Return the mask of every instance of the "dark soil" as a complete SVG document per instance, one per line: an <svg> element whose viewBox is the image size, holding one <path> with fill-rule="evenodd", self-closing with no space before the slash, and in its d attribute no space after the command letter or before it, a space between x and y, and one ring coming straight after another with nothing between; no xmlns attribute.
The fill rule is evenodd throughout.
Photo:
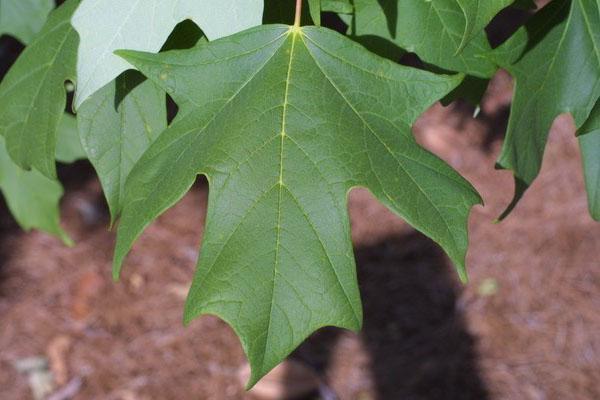
<svg viewBox="0 0 600 400"><path fill-rule="evenodd" d="M559 117L552 131L542 174L511 217L500 225L492 223L512 197L512 179L509 173L493 170L506 122L506 104L510 97L510 80L502 73L495 79L478 120L471 119L472 108L455 104L447 109L437 106L423 116L414 130L419 140L463 173L484 197L487 206L475 208L471 221L471 247L468 259L471 281L466 287L459 284L447 258L436 245L391 214L362 189L352 192L349 206L365 313L364 331L358 334L328 328L314 335L293 356L314 368L341 399L541 399L599 399L600 391L600 226L588 216L578 151L570 118ZM80 164L61 171L68 190L62 206L65 227L78 244L72 249L41 233L21 233L3 208L0 218L0 399L30 399L31 393L27 377L14 368L15 361L32 356L50 357L55 375L63 371L63 384L79 376L83 383L74 399L242 399L246 396L237 374L246 361L238 341L228 326L213 316L201 318L185 329L181 322L185 291L192 276L201 238L208 188L203 182L147 230L129 257L121 284L110 280L110 267L114 235L107 230L108 219L99 186L88 166Z"/></svg>

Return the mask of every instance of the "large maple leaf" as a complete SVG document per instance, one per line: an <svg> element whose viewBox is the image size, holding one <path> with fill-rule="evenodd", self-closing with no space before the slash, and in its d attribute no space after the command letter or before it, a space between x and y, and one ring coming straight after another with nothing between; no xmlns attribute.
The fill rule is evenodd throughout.
<svg viewBox="0 0 600 400"><path fill-rule="evenodd" d="M443 76L401 66L374 55L345 37L324 28L274 25L254 29L189 50L154 54L125 51L118 53L175 98L182 111L174 123L160 135L135 166L128 178L115 255L115 276L119 274L122 262L134 241L151 221L181 198L201 173L208 177L210 188L209 207L199 266L186 305L185 320L189 321L201 314L216 314L229 323L240 337L252 366L251 385L270 370L314 330L327 325L359 330L362 318L347 212L347 193L355 186L367 187L380 201L443 247L463 275L467 242L467 220L471 206L481 201L473 187L448 165L418 145L411 133L412 122L429 106L459 84L462 76Z"/></svg>

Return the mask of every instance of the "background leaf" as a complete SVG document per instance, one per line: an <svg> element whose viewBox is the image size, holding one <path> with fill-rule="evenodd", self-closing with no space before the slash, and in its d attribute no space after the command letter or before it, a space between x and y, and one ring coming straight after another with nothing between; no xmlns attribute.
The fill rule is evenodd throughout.
<svg viewBox="0 0 600 400"><path fill-rule="evenodd" d="M443 246L463 276L467 239L467 219L471 206L481 201L472 187L445 163L416 144L409 127L426 108L461 82L461 76L442 76L397 65L372 54L343 36L322 28L308 27L298 29L277 25L258 28L188 50L157 54L120 51L123 56L170 94L182 109L176 121L164 131L135 165L128 180L115 253L115 275L119 274L123 259L144 228L188 191L199 173L207 175L210 185L209 207L199 266L186 306L186 322L203 313L217 314L231 325L240 337L253 368L250 385L270 370L313 331L328 324L358 330L362 319L346 204L348 191L355 186L367 186L384 204Z"/></svg>
<svg viewBox="0 0 600 400"><path fill-rule="evenodd" d="M77 34L70 25L70 18L78 4L78 0L70 0L51 13L47 23L31 44L23 52L7 74L0 85L0 134L5 137L7 149L12 159L22 168L28 170L33 167L49 178L56 177L55 157L56 137L59 123L65 111L66 99L65 84L67 80L75 81L75 70L77 42Z"/></svg>
<svg viewBox="0 0 600 400"><path fill-rule="evenodd" d="M321 7L322 11L338 13L343 14L351 14L354 9L353 4L348 0L321 0Z"/></svg>
<svg viewBox="0 0 600 400"><path fill-rule="evenodd" d="M315 25L320 26L321 24L321 0L308 0L309 7L311 18Z"/></svg>
<svg viewBox="0 0 600 400"><path fill-rule="evenodd" d="M92 94L113 80L121 73L132 67L112 53L118 49L127 49L158 52L175 26L184 19L192 19L203 31L210 40L231 34L261 23L263 11L263 0L159 0L137 1L107 0L83 0L72 21L81 38L77 65L78 85L75 102L77 108Z"/></svg>
<svg viewBox="0 0 600 400"><path fill-rule="evenodd" d="M507 216L539 173L550 127L557 115L567 112L572 113L577 127L581 127L586 120L600 95L600 5L597 0L553 1L537 13L520 33L526 32L528 39L525 52L515 63L504 66L516 80L515 88L508 128L501 155L498 160L498 167L514 171L516 185L515 198L500 218Z"/></svg>
<svg viewBox="0 0 600 400"><path fill-rule="evenodd" d="M482 78L490 78L498 68L483 55L492 50L482 29L492 11L507 2L493 2L496 6L481 6L482 1L433 0L429 1L399 0L354 0L355 17L344 17L350 27L350 32L369 47L371 41L378 48L382 47L377 38L386 40L389 46L390 42L409 52L413 52L426 62L448 70L461 72ZM477 3L485 12L465 12L466 8L461 3Z"/></svg>
<svg viewBox="0 0 600 400"><path fill-rule="evenodd" d="M59 202L63 192L61 185L56 181L48 178L36 171L24 171L12 162L5 148L4 139L0 136L0 189L5 197L8 208L15 219L24 230L38 229L59 237L67 244L73 243L59 225Z"/></svg>
<svg viewBox="0 0 600 400"><path fill-rule="evenodd" d="M29 43L35 36L43 26L49 13L54 7L54 0L0 0L0 36L7 34L16 38L25 44Z"/></svg>

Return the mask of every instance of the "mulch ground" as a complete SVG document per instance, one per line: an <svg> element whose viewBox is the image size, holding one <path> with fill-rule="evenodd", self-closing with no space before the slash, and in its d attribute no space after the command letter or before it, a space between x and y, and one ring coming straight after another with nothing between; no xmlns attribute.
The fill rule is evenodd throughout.
<svg viewBox="0 0 600 400"><path fill-rule="evenodd" d="M511 217L500 225L492 223L512 196L512 177L506 172L493 170L506 120L511 81L501 73L495 80L478 119L471 119L472 109L457 104L446 109L436 106L421 118L414 131L419 140L466 176L484 197L487 206L475 208L470 222L471 246L468 259L471 281L466 287L459 284L448 260L438 247L387 211L366 190L353 191L349 203L365 316L364 330L360 335L328 328L312 336L293 356L315 370L340 399L558 399L600 399L600 226L588 217L579 156L571 119L561 116L553 127L541 176ZM64 386L76 379L80 380L75 399L243 399L247 397L237 375L246 362L238 341L228 326L215 317L203 317L185 329L181 322L185 291L192 277L201 238L208 188L202 181L177 205L148 229L129 257L121 283L111 282L110 265L114 235L107 230L108 218L97 181L85 163L60 171L68 191L62 205L65 227L78 244L72 249L41 233L21 233L4 210L0 218L0 399L31 399L29 378L15 369L15 362L35 355L49 360L56 379Z"/></svg>

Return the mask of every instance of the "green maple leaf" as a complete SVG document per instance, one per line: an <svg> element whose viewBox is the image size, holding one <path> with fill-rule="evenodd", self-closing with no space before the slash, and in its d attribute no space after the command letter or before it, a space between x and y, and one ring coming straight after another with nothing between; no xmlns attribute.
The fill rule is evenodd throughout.
<svg viewBox="0 0 600 400"><path fill-rule="evenodd" d="M31 41L43 26L49 13L54 7L54 0L2 0L0 3L0 36L7 34L16 38L26 44Z"/></svg>
<svg viewBox="0 0 600 400"><path fill-rule="evenodd" d="M166 104L166 93L150 81L144 81L144 77L134 71L128 71L86 100L78 111L80 136L87 155L98 174L113 218L117 215L120 210L126 178L134 164L153 141L167 127Z"/></svg>
<svg viewBox="0 0 600 400"><path fill-rule="evenodd" d="M600 100L594 108L588 120L579 132L579 139L587 191L588 195L588 201L590 213L595 220L600 221Z"/></svg>
<svg viewBox="0 0 600 400"><path fill-rule="evenodd" d="M439 8L443 9L450 6L454 10L456 4L460 8L463 14L462 18L453 18L448 14L442 14L447 22L448 26L464 26L463 33L459 47L459 51L466 47L469 42L482 34L482 32L492 19L503 9L515 2L515 0L447 0L438 2L444 4ZM527 7L531 6L530 1L527 1ZM437 0L431 0L434 2Z"/></svg>
<svg viewBox="0 0 600 400"><path fill-rule="evenodd" d="M416 53L426 62L453 71L458 71L482 78L490 78L498 68L484 56L492 50L482 29L498 11L513 2L509 0L436 0L426 1L404 0L354 0L354 18L344 18L350 26L350 33L363 43L378 49L391 48L394 44L407 51ZM381 45L380 38L385 39L387 43Z"/></svg>
<svg viewBox="0 0 600 400"><path fill-rule="evenodd" d="M78 39L77 34L70 25L70 18L78 4L78 0L69 0L50 14L48 21L33 41L23 52L7 74L0 85L0 135L5 136L7 149L12 159L22 168L28 170L33 167L49 178L56 178L55 155L57 130L65 109L66 102L65 89L65 80L75 81L76 48Z"/></svg>
<svg viewBox="0 0 600 400"><path fill-rule="evenodd" d="M175 26L186 19L191 19L200 27L209 39L214 39L231 34L261 23L263 11L263 0L153 0L141 1L105 0L83 0L72 21L81 38L77 65L78 85L75 102L77 108L92 94L110 82L131 66L113 54L116 49L127 49L156 52L160 49Z"/></svg>
<svg viewBox="0 0 600 400"><path fill-rule="evenodd" d="M252 366L251 386L312 332L327 324L357 330L361 326L362 316L347 214L347 194L352 187L365 186L384 204L443 247L465 279L465 255L467 247L467 220L470 208L481 200L469 183L442 161L418 145L410 132L413 122L425 109L460 83L462 76L443 76L398 65L374 55L338 33L315 27L298 28L276 25L257 28L184 51L175 51L156 55L127 51L117 52L172 96L180 107L180 114L142 156L129 175L115 252L114 273L118 277L124 257L147 225L187 193L199 173L207 176L210 186L209 206L199 266L186 305L185 318L187 322L202 314L215 314L227 321L239 335Z"/></svg>
<svg viewBox="0 0 600 400"><path fill-rule="evenodd" d="M13 163L5 149L4 139L0 136L0 189L5 197L8 208L15 219L23 230L38 229L59 237L67 244L73 243L60 226L58 205L63 192L61 185L57 181L49 179L36 171L24 171Z"/></svg>
<svg viewBox="0 0 600 400"><path fill-rule="evenodd" d="M113 221L120 211L126 179L132 167L147 148L167 126L166 103L166 93L136 71L127 71L113 81L92 95L83 103L78 112L80 136L88 158L94 167L100 179ZM164 46L164 49L180 49L193 47L200 40L207 41L199 28L190 20L176 26Z"/></svg>
<svg viewBox="0 0 600 400"><path fill-rule="evenodd" d="M72 241L60 226L59 202L64 190L58 181L46 177L36 170L24 171L12 161L7 152L5 146L4 140L0 135L0 189L5 197L8 208L19 225L25 230L37 229L58 237L67 245L72 245ZM62 162L69 163L84 157L79 142L75 118L66 113L60 121L56 158Z"/></svg>
<svg viewBox="0 0 600 400"><path fill-rule="evenodd" d="M55 159L68 163L84 157L80 146L74 117L64 113L65 103L64 81L71 75L63 73L69 62L68 54L72 55L73 73L75 64L73 51L76 46L68 21L78 2L69 2L51 14L48 21L39 34L33 36L47 17L41 10L49 9L42 2L37 1L38 13L29 13L27 26L22 29L23 35L16 35L23 41L33 40L1 83L0 88L0 134L6 137L9 149L0 135L0 187L10 211L21 227L26 230L38 229L61 238L66 245L73 243L60 226L59 203L63 190L59 182L46 176L36 170L39 166L48 175L53 176ZM34 2L28 1L17 3L9 1L0 3L0 7L13 7L20 10L34 6ZM36 169L25 171L19 165L27 168L33 165ZM39 163L31 162L40 156ZM10 19L16 19L18 15L12 14ZM13 159L17 159L20 165L15 164Z"/></svg>
<svg viewBox="0 0 600 400"><path fill-rule="evenodd" d="M514 40L499 50L503 56L495 57L500 62L504 59L512 59L519 50L524 49L523 54L513 63L503 65L515 79L515 90L506 138L498 162L498 167L514 171L516 191L513 201L501 218L507 216L539 173L550 127L559 113L572 113L577 127L582 127L600 96L600 0L553 1L537 13L516 38L526 36L528 41Z"/></svg>

